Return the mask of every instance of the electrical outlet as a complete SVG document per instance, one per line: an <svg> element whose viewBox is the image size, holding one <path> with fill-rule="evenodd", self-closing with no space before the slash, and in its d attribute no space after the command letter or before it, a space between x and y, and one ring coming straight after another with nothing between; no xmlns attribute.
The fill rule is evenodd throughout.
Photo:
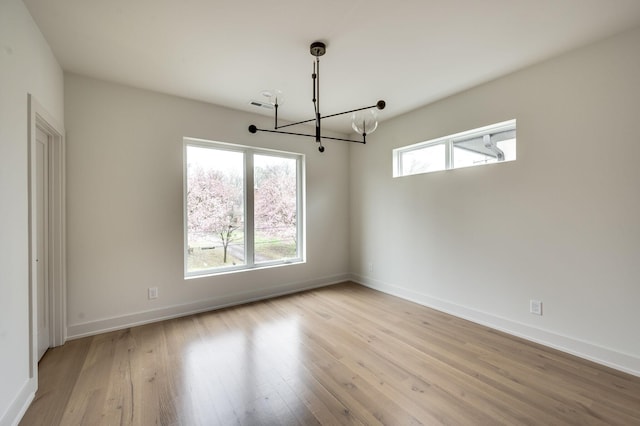
<svg viewBox="0 0 640 426"><path fill-rule="evenodd" d="M368 271L369 273L373 272L373 263L369 262L371 263L368 263Z"/></svg>
<svg viewBox="0 0 640 426"><path fill-rule="evenodd" d="M158 297L158 287L152 287L148 288L148 299L157 299Z"/></svg>
<svg viewBox="0 0 640 426"><path fill-rule="evenodd" d="M530 313L533 314L542 316L542 301L532 299L531 301L530 299Z"/></svg>

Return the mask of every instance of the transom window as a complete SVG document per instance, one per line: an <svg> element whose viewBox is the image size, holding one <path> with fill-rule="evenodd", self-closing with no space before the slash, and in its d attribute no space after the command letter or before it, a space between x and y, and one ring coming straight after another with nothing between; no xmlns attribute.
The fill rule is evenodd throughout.
<svg viewBox="0 0 640 426"><path fill-rule="evenodd" d="M300 154L267 150L244 146L184 138L185 277L284 264L302 262L304 255L304 222L303 218L304 156Z"/></svg>
<svg viewBox="0 0 640 426"><path fill-rule="evenodd" d="M436 139L399 148L393 150L393 176L398 177L444 170L516 160L516 120L508 121Z"/></svg>

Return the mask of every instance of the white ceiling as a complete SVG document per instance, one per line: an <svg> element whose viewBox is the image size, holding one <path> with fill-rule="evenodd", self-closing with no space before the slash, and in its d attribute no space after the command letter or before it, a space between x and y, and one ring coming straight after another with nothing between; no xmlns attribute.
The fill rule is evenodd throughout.
<svg viewBox="0 0 640 426"><path fill-rule="evenodd" d="M374 104L379 98L387 101L387 107L380 115L381 121L574 48L640 25L640 0L206 0L24 0L64 70L94 77L271 116L272 112L249 105L250 99L263 100L260 94L264 89L277 88L284 91L286 102L280 109L280 117L297 121L313 117L311 76L313 59L309 52L309 43L318 40L327 42L327 54L321 58L322 115ZM348 122L325 120L323 126L348 133Z"/></svg>

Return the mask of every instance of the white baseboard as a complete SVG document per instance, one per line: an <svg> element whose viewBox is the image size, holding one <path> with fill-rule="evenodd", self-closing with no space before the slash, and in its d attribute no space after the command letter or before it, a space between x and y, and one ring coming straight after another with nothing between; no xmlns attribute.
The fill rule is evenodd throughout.
<svg viewBox="0 0 640 426"><path fill-rule="evenodd" d="M214 310L303 291L344 282L350 279L350 274L339 275L301 282L287 284L262 290L257 290L229 295L224 297L165 307L157 309L139 312L122 316L103 319L69 326L67 330L67 338L71 340L107 332L155 322Z"/></svg>
<svg viewBox="0 0 640 426"><path fill-rule="evenodd" d="M26 381L22 388L6 411L0 418L0 426L17 426L26 412L34 398L37 387L37 383L35 378L31 378Z"/></svg>
<svg viewBox="0 0 640 426"><path fill-rule="evenodd" d="M622 353L587 342L577 339L537 328L484 312L479 311L417 292L359 275L352 275L350 280L364 286L414 302L509 334L565 352L614 369L640 377L640 358L629 354Z"/></svg>

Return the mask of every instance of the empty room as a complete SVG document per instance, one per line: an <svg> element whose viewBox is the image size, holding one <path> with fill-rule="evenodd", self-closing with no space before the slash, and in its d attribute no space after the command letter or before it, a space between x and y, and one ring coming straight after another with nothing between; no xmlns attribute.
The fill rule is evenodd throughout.
<svg viewBox="0 0 640 426"><path fill-rule="evenodd" d="M0 0L0 425L640 425L640 184L640 4L637 0L413 1L162 1Z"/></svg>

